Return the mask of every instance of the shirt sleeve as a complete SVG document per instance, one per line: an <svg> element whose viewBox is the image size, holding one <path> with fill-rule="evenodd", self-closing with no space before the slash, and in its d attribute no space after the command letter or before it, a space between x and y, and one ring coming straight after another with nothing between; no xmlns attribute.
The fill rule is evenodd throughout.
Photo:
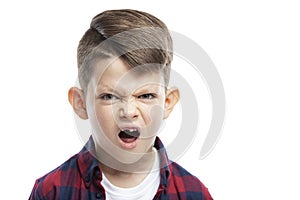
<svg viewBox="0 0 300 200"><path fill-rule="evenodd" d="M207 187L202 183L201 184L203 189L202 190L203 195L204 199L205 200L213 200L213 199L210 193L209 192Z"/></svg>
<svg viewBox="0 0 300 200"><path fill-rule="evenodd" d="M37 191L38 181L36 181L33 188L29 198L29 200L41 200L43 199L39 197L37 193Z"/></svg>

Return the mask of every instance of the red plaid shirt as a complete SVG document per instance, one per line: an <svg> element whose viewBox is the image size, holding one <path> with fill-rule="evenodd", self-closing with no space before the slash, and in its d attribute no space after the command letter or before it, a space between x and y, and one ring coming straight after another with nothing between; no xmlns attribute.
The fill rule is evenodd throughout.
<svg viewBox="0 0 300 200"><path fill-rule="evenodd" d="M105 199L105 190L101 184L102 174L98 161L90 152L94 145L93 141L91 138L82 150L60 166L44 176L36 180L34 187L28 200L89 200L96 199L94 200ZM160 180L160 184L155 196L154 199L166 199L173 200L178 199L211 200L212 198L207 189L198 179L176 163L169 160L164 147L159 138L157 136L154 147L159 150L160 159L161 161Z"/></svg>

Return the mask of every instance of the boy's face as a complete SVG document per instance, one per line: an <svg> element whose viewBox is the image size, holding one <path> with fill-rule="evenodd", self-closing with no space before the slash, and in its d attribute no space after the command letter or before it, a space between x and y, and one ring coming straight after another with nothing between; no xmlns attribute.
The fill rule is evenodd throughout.
<svg viewBox="0 0 300 200"><path fill-rule="evenodd" d="M139 70L131 70L122 60L118 59L113 61L111 60L103 60L98 62L88 86L86 95L83 101L83 107L86 113L86 118L89 118L91 126L93 130L92 134L96 147L96 151L101 149L120 162L129 164L137 161L144 155L151 152L155 137L160 128L163 121L170 113L178 100L179 94L178 89L166 90L165 88L163 74L159 72L139 72Z"/></svg>

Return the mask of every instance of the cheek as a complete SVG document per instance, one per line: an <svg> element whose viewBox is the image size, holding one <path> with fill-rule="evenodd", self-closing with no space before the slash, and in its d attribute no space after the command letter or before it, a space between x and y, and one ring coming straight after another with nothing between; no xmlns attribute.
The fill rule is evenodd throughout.
<svg viewBox="0 0 300 200"><path fill-rule="evenodd" d="M98 124L99 127L100 125L103 129L107 127L111 127L114 122L115 122L112 110L110 106L104 107L96 107L95 111Z"/></svg>
<svg viewBox="0 0 300 200"><path fill-rule="evenodd" d="M145 121L146 127L145 127L148 131L146 132L152 136L156 135L160 128L163 121L163 119L164 111L162 106L158 104L157 104L147 108L147 114L143 117Z"/></svg>
<svg viewBox="0 0 300 200"><path fill-rule="evenodd" d="M90 123L94 131L93 132L97 135L99 136L104 134L107 135L108 135L109 131L114 125L114 117L112 116L112 112L110 107L108 106L101 106L96 104L94 107L94 109L89 111L90 115L89 117Z"/></svg>
<svg viewBox="0 0 300 200"><path fill-rule="evenodd" d="M156 126L160 126L162 121L163 121L163 117L164 113L163 107L159 105L156 105L152 107L150 111L150 115L151 119L150 119L152 124Z"/></svg>

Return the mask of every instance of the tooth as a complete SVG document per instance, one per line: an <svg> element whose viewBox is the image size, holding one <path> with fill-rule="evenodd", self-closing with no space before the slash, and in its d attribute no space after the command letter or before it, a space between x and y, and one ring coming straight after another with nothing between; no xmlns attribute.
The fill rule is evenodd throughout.
<svg viewBox="0 0 300 200"><path fill-rule="evenodd" d="M138 130L136 129L121 129L121 131L126 131L133 132Z"/></svg>

